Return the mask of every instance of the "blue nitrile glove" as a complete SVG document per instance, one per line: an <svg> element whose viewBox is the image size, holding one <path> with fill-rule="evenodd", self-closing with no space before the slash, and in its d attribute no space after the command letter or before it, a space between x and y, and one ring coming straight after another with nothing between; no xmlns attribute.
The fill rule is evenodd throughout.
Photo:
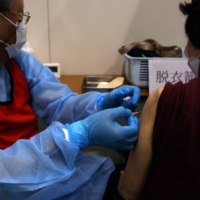
<svg viewBox="0 0 200 200"><path fill-rule="evenodd" d="M104 110L91 115L83 120L76 122L72 124L67 124L65 125L68 131L70 142L78 146L82 149L92 145L104 146L110 148L118 150L130 150L135 148L135 144L138 138L138 119L131 115L131 110L127 109L123 107L119 107L117 108ZM127 118L127 126L122 126L115 121L120 118Z"/></svg>
<svg viewBox="0 0 200 200"><path fill-rule="evenodd" d="M102 110L110 108L114 108L117 107L122 106L129 109L133 111L135 111L135 110L140 99L140 89L137 87L135 86L125 85L111 91L110 93L104 94L98 99L96 105L98 110ZM125 97L130 97L130 99L126 100L123 98L127 98Z"/></svg>

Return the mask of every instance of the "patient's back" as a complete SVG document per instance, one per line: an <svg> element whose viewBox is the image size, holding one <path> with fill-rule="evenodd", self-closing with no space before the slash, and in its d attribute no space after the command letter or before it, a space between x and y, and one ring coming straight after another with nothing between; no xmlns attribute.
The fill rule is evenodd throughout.
<svg viewBox="0 0 200 200"><path fill-rule="evenodd" d="M183 84L180 82L174 85L167 83L160 97L157 108L156 120L155 120L153 136L153 145L154 155L145 187L141 197L141 199L157 199L161 200L168 199L172 200L173 199L200 199L200 78L191 80L188 84Z"/></svg>

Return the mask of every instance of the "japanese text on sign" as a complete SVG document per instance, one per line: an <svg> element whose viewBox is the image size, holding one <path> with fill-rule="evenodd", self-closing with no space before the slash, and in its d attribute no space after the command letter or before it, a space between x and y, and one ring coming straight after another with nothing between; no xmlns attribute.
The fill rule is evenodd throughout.
<svg viewBox="0 0 200 200"><path fill-rule="evenodd" d="M190 71L185 71L183 74L182 72L180 73L177 71L173 72L175 73L170 73L167 71L156 71L157 76L156 78L156 82L161 83L165 82L164 83L168 82L175 83L181 81L186 83L190 81L191 79L195 78L194 74Z"/></svg>
<svg viewBox="0 0 200 200"><path fill-rule="evenodd" d="M165 85L167 83L165 82L170 82L174 84L180 81L184 82L182 83L186 83L188 82L192 79L196 77L194 75L191 71L187 64L188 60L183 58L177 59L179 58L173 59L169 59L171 58L167 59L155 59L149 60L149 93L150 93L154 90Z"/></svg>

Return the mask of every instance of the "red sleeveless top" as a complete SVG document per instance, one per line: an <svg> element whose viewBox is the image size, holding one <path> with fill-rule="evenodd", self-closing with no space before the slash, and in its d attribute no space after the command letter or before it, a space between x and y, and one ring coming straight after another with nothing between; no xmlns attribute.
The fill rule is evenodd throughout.
<svg viewBox="0 0 200 200"><path fill-rule="evenodd" d="M140 199L145 200L149 199L154 200L190 200L200 199L200 78L192 79L188 84L183 84L180 82L174 85L167 83L160 97L158 104L153 136L153 145L154 155L145 187Z"/></svg>
<svg viewBox="0 0 200 200"><path fill-rule="evenodd" d="M6 67L10 75L11 79L11 88L12 86L11 93L12 101L8 102L0 102L0 149L4 149L10 146L18 140L21 139L28 139L35 135L39 132L37 124L37 118L30 105L30 97L27 83L23 73L20 68L15 62L15 61L11 59L6 63Z"/></svg>

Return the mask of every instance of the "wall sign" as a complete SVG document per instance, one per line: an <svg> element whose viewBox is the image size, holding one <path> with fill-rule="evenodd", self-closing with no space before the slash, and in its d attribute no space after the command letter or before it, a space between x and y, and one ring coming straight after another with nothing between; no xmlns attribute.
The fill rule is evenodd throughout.
<svg viewBox="0 0 200 200"><path fill-rule="evenodd" d="M184 82L182 83L186 83L188 82L195 77L191 70L187 65L188 61L186 58L163 58L159 59L155 58L157 59L150 59L149 62L149 93L150 93L156 89L165 85L166 83L167 82L176 83L180 81Z"/></svg>

